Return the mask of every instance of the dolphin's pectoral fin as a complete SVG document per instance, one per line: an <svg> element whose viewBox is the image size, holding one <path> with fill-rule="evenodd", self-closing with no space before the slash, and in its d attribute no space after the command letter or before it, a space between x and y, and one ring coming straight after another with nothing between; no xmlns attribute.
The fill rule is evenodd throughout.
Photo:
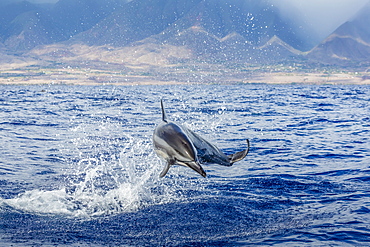
<svg viewBox="0 0 370 247"><path fill-rule="evenodd" d="M166 164L163 170L160 174L159 176L160 178L164 177L167 173L170 167L175 164L175 160L168 160L166 163Z"/></svg>
<svg viewBox="0 0 370 247"><path fill-rule="evenodd" d="M247 147L248 145L247 149L244 150L230 155L228 155L229 160L230 158L230 163L232 164L245 158L249 151L250 147L250 143L248 139L247 140Z"/></svg>

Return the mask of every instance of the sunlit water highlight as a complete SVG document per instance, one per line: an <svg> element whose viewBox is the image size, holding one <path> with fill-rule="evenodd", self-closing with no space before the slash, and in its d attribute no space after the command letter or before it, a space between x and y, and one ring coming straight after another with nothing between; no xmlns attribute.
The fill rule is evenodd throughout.
<svg viewBox="0 0 370 247"><path fill-rule="evenodd" d="M78 246L123 245L210 245L279 245L283 246L344 245L366 245L370 243L370 167L369 142L370 120L369 116L370 88L366 86L283 86L263 85L215 86L137 86L133 87L91 86L1 86L0 133L2 147L0 151L0 245L74 245ZM153 152L151 140L152 131L161 118L159 101L163 97L170 118L185 125L215 143L228 154L246 148L245 138L251 139L251 151L247 158L231 167L204 166L209 178L204 179L191 170L183 167L173 167L164 179L157 177L165 164Z"/></svg>

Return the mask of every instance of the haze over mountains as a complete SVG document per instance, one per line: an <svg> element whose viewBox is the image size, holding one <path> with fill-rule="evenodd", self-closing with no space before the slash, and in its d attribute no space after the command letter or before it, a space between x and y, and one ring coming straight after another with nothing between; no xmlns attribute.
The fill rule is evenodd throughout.
<svg viewBox="0 0 370 247"><path fill-rule="evenodd" d="M331 63L340 61L345 62L345 61L352 62L369 62L370 60L370 1L359 13L350 20L344 23L339 27L328 37L312 50L307 56L311 59L324 61Z"/></svg>
<svg viewBox="0 0 370 247"><path fill-rule="evenodd" d="M326 63L370 62L370 2L353 18L342 24L338 29L319 44L314 43L313 30L299 22L294 22L268 0L257 1L253 0L135 0L131 1L121 0L60 0L55 4L35 4L25 1L16 2L10 1L0 2L0 52L9 55L28 55L53 58L80 57L91 57L93 53L101 53L93 59L101 59L105 56L116 56L118 61L124 62L134 58L143 62L155 59L161 59L167 62L191 59L200 59L212 62L223 61L237 61L261 63L268 63L293 59L325 62ZM78 50L77 45L86 47Z"/></svg>

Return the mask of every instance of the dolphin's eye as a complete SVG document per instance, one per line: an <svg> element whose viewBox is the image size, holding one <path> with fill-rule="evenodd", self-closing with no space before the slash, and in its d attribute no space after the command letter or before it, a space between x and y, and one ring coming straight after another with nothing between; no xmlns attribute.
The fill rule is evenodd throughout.
<svg viewBox="0 0 370 247"><path fill-rule="evenodd" d="M188 146L187 142L183 141L182 140L182 144L185 146Z"/></svg>

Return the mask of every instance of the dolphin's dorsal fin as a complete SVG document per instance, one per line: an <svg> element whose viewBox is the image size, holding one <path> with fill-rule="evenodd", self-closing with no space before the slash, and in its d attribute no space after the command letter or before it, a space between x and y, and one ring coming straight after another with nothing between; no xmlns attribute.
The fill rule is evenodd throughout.
<svg viewBox="0 0 370 247"><path fill-rule="evenodd" d="M161 98L161 104L162 116L162 120L165 122L167 122L167 118L163 103L163 101Z"/></svg>
<svg viewBox="0 0 370 247"><path fill-rule="evenodd" d="M236 153L234 154L228 155L229 160L230 158L230 163L232 164L245 158L249 151L250 147L250 143L248 139L247 140L247 147L248 145L247 149L244 150Z"/></svg>

